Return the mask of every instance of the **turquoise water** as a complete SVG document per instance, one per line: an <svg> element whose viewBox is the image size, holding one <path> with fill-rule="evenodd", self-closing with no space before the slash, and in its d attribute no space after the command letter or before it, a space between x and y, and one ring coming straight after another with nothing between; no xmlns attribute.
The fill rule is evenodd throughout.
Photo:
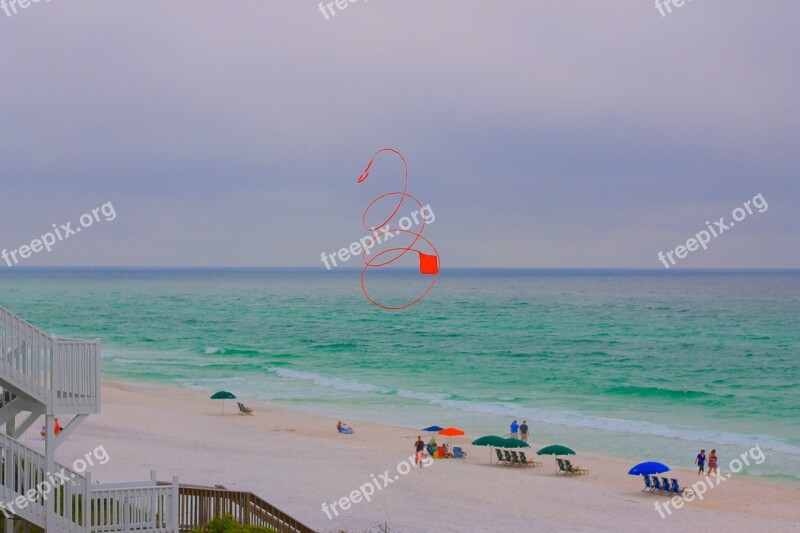
<svg viewBox="0 0 800 533"><path fill-rule="evenodd" d="M360 292L357 270L37 270L7 269L0 271L0 304L49 332L67 336L102 339L104 379L159 383L206 390L228 389L245 398L258 398L351 421L365 420L410 427L458 425L474 437L489 433L504 434L513 418L529 420L535 444L563 443L574 448L689 467L699 448L717 448L724 471L727 461L758 444L768 459L745 470L747 474L800 480L800 348L800 272L476 271L445 271L433 292L418 305L402 312L386 312L367 304ZM414 299L420 281L411 273L397 271L371 279L376 295L392 302Z"/></svg>

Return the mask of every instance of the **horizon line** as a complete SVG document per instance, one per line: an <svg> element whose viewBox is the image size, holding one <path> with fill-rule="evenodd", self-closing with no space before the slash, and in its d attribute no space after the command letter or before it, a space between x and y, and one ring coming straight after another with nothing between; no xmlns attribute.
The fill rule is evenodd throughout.
<svg viewBox="0 0 800 533"><path fill-rule="evenodd" d="M178 270L301 270L333 273L337 271L360 272L363 267L339 267L329 270L320 267L302 266L18 266L14 268L0 269L0 273L12 271L33 270ZM445 267L440 270L457 271L461 270L548 271L562 270L585 271L620 271L663 272L668 273L672 272L749 271L771 271L800 272L800 267L700 267L668 269L655 267L523 267L506 267L502 266L480 267L460 266L458 267ZM391 271L417 271L415 267L396 267Z"/></svg>

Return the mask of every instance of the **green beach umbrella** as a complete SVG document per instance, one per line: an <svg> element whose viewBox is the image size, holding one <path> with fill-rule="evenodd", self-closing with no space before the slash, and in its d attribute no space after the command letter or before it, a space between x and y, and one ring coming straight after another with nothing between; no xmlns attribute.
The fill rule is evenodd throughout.
<svg viewBox="0 0 800 533"><path fill-rule="evenodd" d="M539 455L551 455L555 456L564 455L575 455L575 451L565 446L561 445L551 445L541 449L536 453ZM558 470L557 459L556 461L556 467Z"/></svg>
<svg viewBox="0 0 800 533"><path fill-rule="evenodd" d="M224 415L224 407L225 405L224 400L229 399L236 399L235 395L227 391L218 391L209 398L216 400L220 399L223 400L222 405L222 411Z"/></svg>
<svg viewBox="0 0 800 533"><path fill-rule="evenodd" d="M513 438L505 438L502 446L498 447L505 448L518 448L531 447L528 443L519 439Z"/></svg>
<svg viewBox="0 0 800 533"><path fill-rule="evenodd" d="M575 455L575 451L565 446L561 445L552 445L543 448L537 451L537 455L552 455L556 456L561 455Z"/></svg>
<svg viewBox="0 0 800 533"><path fill-rule="evenodd" d="M490 447L490 465L492 462L492 452L491 448L496 447L502 447L505 443L506 439L498 436L492 435L488 435L479 438L472 442L472 445L477 446L486 446Z"/></svg>
<svg viewBox="0 0 800 533"><path fill-rule="evenodd" d="M481 437L472 442L472 445L477 446L483 446L502 447L506 439L498 436L492 435Z"/></svg>

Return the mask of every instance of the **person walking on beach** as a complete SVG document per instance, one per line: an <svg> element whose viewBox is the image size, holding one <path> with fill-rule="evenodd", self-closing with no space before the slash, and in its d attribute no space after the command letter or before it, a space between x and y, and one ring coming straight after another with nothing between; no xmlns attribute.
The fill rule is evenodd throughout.
<svg viewBox="0 0 800 533"><path fill-rule="evenodd" d="M418 438L415 444L415 464L419 467L423 458L425 448L425 444L420 435Z"/></svg>
<svg viewBox="0 0 800 533"><path fill-rule="evenodd" d="M719 476L718 469L718 458L716 454L716 450L712 449L708 457L709 467L707 474L711 476L712 472L717 476Z"/></svg>
<svg viewBox="0 0 800 533"><path fill-rule="evenodd" d="M703 448L697 456L695 460L695 464L697 464L699 469L698 470L698 475L702 474L704 471L704 467L706 458L705 454L705 450Z"/></svg>
<svg viewBox="0 0 800 533"><path fill-rule="evenodd" d="M518 434L519 424L518 424L516 419L515 419L510 426L511 437L516 438L517 438Z"/></svg>
<svg viewBox="0 0 800 533"><path fill-rule="evenodd" d="M528 442L528 438L529 430L528 426L525 420L523 420L523 422L519 429L520 431L520 437L524 442Z"/></svg>

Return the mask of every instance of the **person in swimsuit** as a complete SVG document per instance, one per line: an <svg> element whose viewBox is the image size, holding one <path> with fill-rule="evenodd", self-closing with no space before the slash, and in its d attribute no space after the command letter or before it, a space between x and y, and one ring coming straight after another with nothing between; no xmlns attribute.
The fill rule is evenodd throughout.
<svg viewBox="0 0 800 533"><path fill-rule="evenodd" d="M697 464L699 468L698 471L698 475L702 474L704 471L704 467L706 459L705 452L705 450L701 450L699 454L697 456L695 460L695 464Z"/></svg>
<svg viewBox="0 0 800 533"><path fill-rule="evenodd" d="M718 458L716 454L716 450L712 449L709 455L708 459L709 463L709 467L707 475L711 475L712 471L716 476L719 476L718 469Z"/></svg>
<svg viewBox="0 0 800 533"><path fill-rule="evenodd" d="M425 445L424 441L420 438L422 437L418 435L418 439L415 443L415 451L416 455L415 462L417 466L420 466L422 459L424 455Z"/></svg>

